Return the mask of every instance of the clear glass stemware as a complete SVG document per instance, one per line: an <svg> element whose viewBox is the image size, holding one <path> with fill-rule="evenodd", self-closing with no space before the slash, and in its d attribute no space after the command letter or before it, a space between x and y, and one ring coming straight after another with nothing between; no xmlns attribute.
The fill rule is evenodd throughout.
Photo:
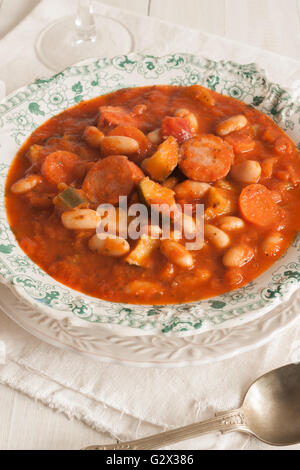
<svg viewBox="0 0 300 470"><path fill-rule="evenodd" d="M129 30L121 23L111 18L94 13L94 9L93 0L78 0L77 12L75 16L65 17L58 20L52 23L42 30L37 39L36 45L36 49L39 59L49 68L55 71L59 71L79 61L92 57L98 58L103 57L110 57L131 52L134 44L133 38Z"/></svg>

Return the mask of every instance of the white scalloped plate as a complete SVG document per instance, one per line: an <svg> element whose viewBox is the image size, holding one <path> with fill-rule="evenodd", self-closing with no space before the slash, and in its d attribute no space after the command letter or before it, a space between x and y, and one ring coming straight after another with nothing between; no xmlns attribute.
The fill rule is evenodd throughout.
<svg viewBox="0 0 300 470"><path fill-rule="evenodd" d="M0 276L2 283L10 288L0 287L3 297L0 302L8 315L31 333L52 344L73 349L100 359L138 365L180 365L205 363L234 355L263 343L296 319L297 313L292 304L279 311L276 307L287 302L299 287L300 277L299 236L285 255L264 274L243 288L215 298L189 304L169 306L136 306L103 301L81 294L58 283L36 266L20 249L9 227L2 196L0 204ZM299 143L300 138L298 127L300 108L295 95L268 81L264 72L254 64L241 65L230 62L214 62L207 59L186 54L175 54L159 58L132 54L111 59L89 60L74 66L47 80L40 80L15 92L0 104L0 190L3 197L7 169L18 148L37 126L59 112L83 100L123 87L164 83L188 85L200 83L217 91L240 99L270 115ZM18 297L18 305L13 307L14 295Z"/></svg>
<svg viewBox="0 0 300 470"><path fill-rule="evenodd" d="M226 359L259 347L275 338L277 334L293 324L299 318L300 294L295 294L290 301L259 318L250 322L230 328L219 328L196 335L184 337L177 337L165 335L125 335L120 327L111 329L102 325L93 329L89 323L70 321L69 317L56 319L27 305L20 299L16 298L12 290L0 284L0 306L7 316L24 329L36 337L56 347L74 351L92 358L107 362L129 366L146 367L179 367L200 365Z"/></svg>

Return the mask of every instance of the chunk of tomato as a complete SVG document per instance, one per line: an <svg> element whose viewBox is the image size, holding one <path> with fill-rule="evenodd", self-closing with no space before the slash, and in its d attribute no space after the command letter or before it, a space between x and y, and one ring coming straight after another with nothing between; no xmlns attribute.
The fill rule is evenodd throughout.
<svg viewBox="0 0 300 470"><path fill-rule="evenodd" d="M182 144L189 139L193 137L193 134L190 123L184 118L180 117L170 117L168 116L163 119L161 130L161 138L165 139L170 136L173 136L177 140L179 144Z"/></svg>

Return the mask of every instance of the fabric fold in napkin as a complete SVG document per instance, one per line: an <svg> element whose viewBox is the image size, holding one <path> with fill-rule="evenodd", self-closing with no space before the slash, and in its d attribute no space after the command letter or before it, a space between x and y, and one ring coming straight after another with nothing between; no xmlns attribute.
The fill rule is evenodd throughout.
<svg viewBox="0 0 300 470"><path fill-rule="evenodd" d="M70 351L59 350L31 336L0 312L0 363L6 359L6 363L0 366L0 383L11 387L63 413L69 418L75 418L98 431L107 433L103 444L119 439L124 440L133 439L212 417L217 412L239 407L248 387L256 378L270 370L290 362L300 360L300 322L274 338L269 344L231 359L202 366L177 369L133 368L101 363ZM271 79L286 85L292 84L296 78L300 79L300 62L204 33L197 30L188 29L154 19L131 14L99 3L95 11L121 21L134 33L135 51L156 55L180 52L200 54L215 60L232 60L243 63L256 62L266 69ZM74 0L44 0L12 31L0 43L0 79L5 81L8 92L33 81L38 77L54 74L40 63L35 55L34 42L39 32L54 19L70 14L75 9ZM270 448L253 438L239 433L224 435L216 433L179 444L173 449L265 449ZM108 54L110 38L106 38Z"/></svg>
<svg viewBox="0 0 300 470"><path fill-rule="evenodd" d="M2 341L0 341L0 364L5 364L6 358L6 350L5 343Z"/></svg>

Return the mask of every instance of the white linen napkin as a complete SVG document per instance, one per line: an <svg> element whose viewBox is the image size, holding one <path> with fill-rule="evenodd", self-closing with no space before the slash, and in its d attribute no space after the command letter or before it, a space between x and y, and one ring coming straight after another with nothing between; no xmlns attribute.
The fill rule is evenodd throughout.
<svg viewBox="0 0 300 470"><path fill-rule="evenodd" d="M5 364L6 356L6 347L4 342L2 341L0 341L0 364Z"/></svg>
<svg viewBox="0 0 300 470"><path fill-rule="evenodd" d="M117 439L125 440L136 438L211 417L217 412L238 407L250 383L265 372L290 362L300 361L300 320L291 328L275 338L269 344L235 358L204 366L175 369L139 369L101 363L74 353L59 350L40 341L22 330L0 312L0 340L6 344L6 363L0 366L0 383L5 384L63 413L70 418L76 418L97 430L108 433L105 443ZM135 35L136 50L160 55L171 52L189 52L200 53L214 59L231 59L243 63L256 61L266 68L272 79L286 85L292 84L296 78L300 78L300 62L200 32L148 18L138 16L100 4L96 6L99 13L113 17L124 23ZM40 30L53 19L68 14L74 7L73 0L43 0L31 14L0 42L1 79L5 81L8 92L43 75L51 75L50 71L40 64L34 52L34 40ZM269 447L253 438L237 433L223 435L215 433L195 440L179 444L173 449L268 449Z"/></svg>

